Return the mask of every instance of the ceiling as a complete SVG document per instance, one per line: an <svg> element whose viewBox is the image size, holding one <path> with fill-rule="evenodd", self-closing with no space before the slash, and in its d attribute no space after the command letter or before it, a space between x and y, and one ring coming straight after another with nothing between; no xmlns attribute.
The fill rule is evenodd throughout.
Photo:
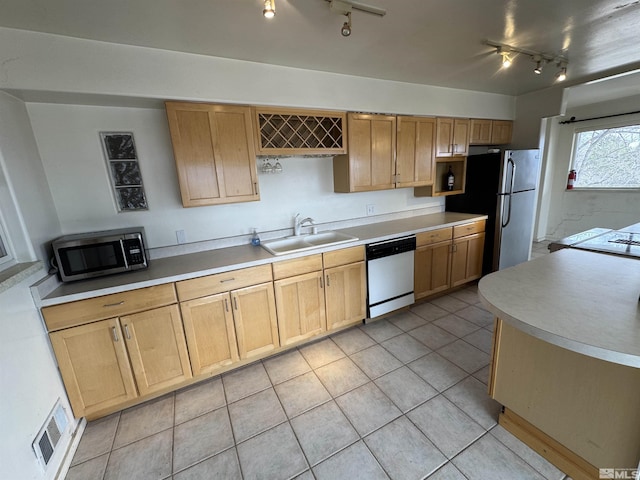
<svg viewBox="0 0 640 480"><path fill-rule="evenodd" d="M483 42L489 40L554 56L561 54L569 60L567 85L640 68L640 0L359 0L387 10L386 16L381 17L356 10L352 12L352 35L344 38L339 32L346 17L331 11L327 0L275 0L276 16L269 21L262 16L263 0L0 0L0 26L134 45L389 80L514 95L540 90L553 85L557 69L554 63L547 64L540 76L533 73L535 65L529 56L519 55L510 69L499 69L500 56Z"/></svg>

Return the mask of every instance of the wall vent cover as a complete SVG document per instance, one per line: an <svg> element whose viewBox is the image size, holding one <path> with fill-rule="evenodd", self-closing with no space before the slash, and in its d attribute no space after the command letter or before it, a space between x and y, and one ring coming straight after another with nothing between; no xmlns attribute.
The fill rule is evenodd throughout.
<svg viewBox="0 0 640 480"><path fill-rule="evenodd" d="M53 409L47 418L44 424L38 433L33 443L33 448L36 456L44 469L48 465L61 438L66 431L69 421L65 410L58 399Z"/></svg>

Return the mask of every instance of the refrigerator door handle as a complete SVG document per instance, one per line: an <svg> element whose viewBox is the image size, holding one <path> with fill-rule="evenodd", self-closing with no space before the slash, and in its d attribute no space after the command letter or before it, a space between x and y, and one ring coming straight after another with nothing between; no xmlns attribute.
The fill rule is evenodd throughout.
<svg viewBox="0 0 640 480"><path fill-rule="evenodd" d="M510 156L507 163L512 165L511 176L509 190L505 197L505 202L507 202L508 200L507 217L505 222L504 217L504 210L503 215L501 220L502 228L504 228L510 223L511 217L511 210L512 202L511 196L513 192L515 177L516 167L515 163Z"/></svg>

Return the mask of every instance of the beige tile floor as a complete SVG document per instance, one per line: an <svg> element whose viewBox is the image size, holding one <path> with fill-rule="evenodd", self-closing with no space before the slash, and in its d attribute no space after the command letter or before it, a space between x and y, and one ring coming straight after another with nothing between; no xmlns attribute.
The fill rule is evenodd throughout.
<svg viewBox="0 0 640 480"><path fill-rule="evenodd" d="M66 480L111 479L171 479L175 480L220 479L412 479L449 480L464 479L564 479L564 474L495 423L500 407L486 393L493 316L480 306L475 285L415 306L390 318L353 328L146 403L87 424Z"/></svg>

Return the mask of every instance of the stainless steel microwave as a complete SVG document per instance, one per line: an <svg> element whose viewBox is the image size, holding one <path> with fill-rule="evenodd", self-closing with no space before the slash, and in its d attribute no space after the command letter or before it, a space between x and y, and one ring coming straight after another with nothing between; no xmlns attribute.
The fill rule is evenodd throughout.
<svg viewBox="0 0 640 480"><path fill-rule="evenodd" d="M139 227L68 235L58 238L52 242L53 251L62 282L66 282L131 271L147 268L148 264L147 252L145 251L144 228Z"/></svg>

